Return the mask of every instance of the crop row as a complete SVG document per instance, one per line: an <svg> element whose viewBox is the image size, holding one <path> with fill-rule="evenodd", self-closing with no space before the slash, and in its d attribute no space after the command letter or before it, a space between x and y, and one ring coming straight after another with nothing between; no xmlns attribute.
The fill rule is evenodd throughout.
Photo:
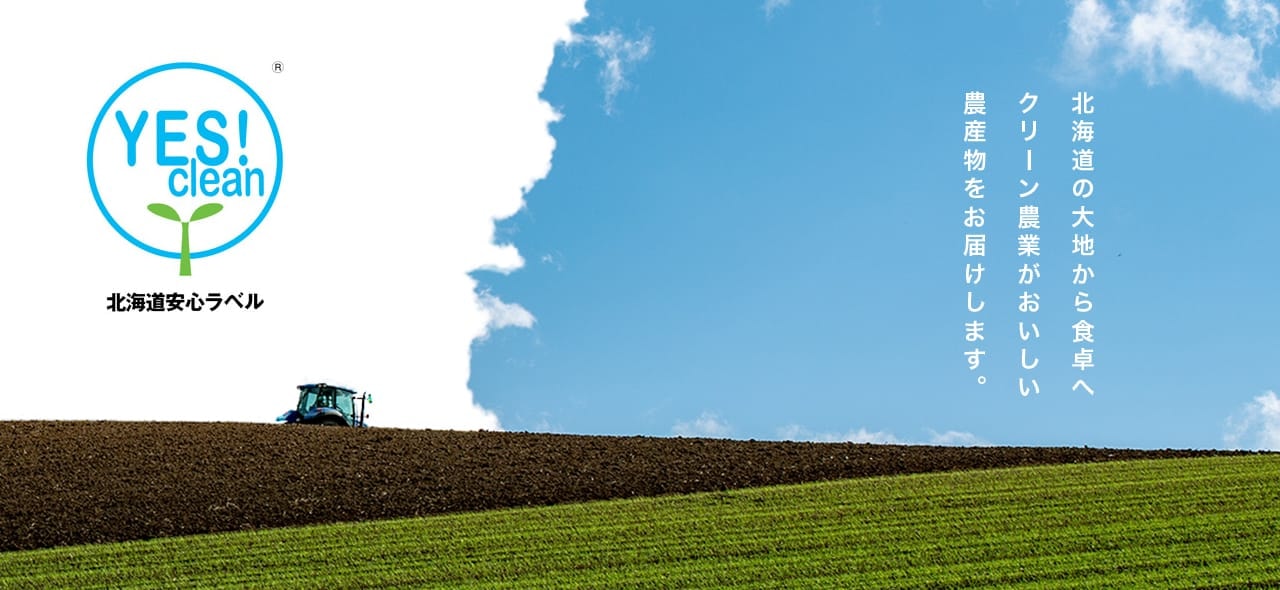
<svg viewBox="0 0 1280 590"><path fill-rule="evenodd" d="M235 533L0 554L0 585L127 587L131 584L327 588L439 584L481 587L735 586L1014 587L1026 586L1121 587L1249 587L1280 583L1280 574L1267 568L1280 560L1280 499L1274 483L1280 475L1280 457L1257 456L1121 462L889 477L676 496L473 513L415 519Z"/></svg>

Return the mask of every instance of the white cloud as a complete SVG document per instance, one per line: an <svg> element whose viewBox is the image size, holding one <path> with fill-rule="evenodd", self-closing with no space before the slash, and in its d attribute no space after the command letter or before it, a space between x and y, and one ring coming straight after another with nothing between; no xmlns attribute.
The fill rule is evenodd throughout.
<svg viewBox="0 0 1280 590"><path fill-rule="evenodd" d="M544 253L539 257L539 261L541 264L553 266L557 271L564 271L564 255L558 251L554 253Z"/></svg>
<svg viewBox="0 0 1280 590"><path fill-rule="evenodd" d="M475 401L469 386L472 343L495 328L532 325L528 310L477 290L476 269L512 272L524 263L515 247L494 243L494 222L519 212L529 189L549 172L556 141L547 128L560 115L540 97L558 45L573 40L572 28L586 16L585 0L478 2L376 3L354 10L328 4L307 8L306 26L280 26L299 19L294 6L230 0L211 12L198 5L148 1L0 4L0 54L42 56L39 60L0 59L0 110L23 115L4 119L0 158L7 173L0 175L0 194L9 195L0 222L0 324L4 328L3 370L6 386L24 399L0 412L0 419L110 419L271 421L296 400L296 384L323 380L369 391L378 402L369 411L376 426L500 429L498 417ZM284 161L280 192L270 214L248 239L221 254L194 260L192 277L177 277L177 261L146 253L117 235L97 209L87 183L85 151L92 122L116 88L143 69L178 61L206 62L235 74L259 94L279 125ZM105 298L112 293L258 293L265 305L254 311L109 313ZM201 108L174 88L154 108ZM184 209L188 201L162 194ZM201 22L195 30L174 25Z"/></svg>
<svg viewBox="0 0 1280 590"><path fill-rule="evenodd" d="M1274 42L1276 37L1275 29L1280 22L1280 10L1270 3L1260 0L1225 0L1224 5L1226 14L1231 24L1239 30L1250 36L1259 47L1264 47Z"/></svg>
<svg viewBox="0 0 1280 590"><path fill-rule="evenodd" d="M1252 449L1280 451L1280 399L1274 391L1267 391L1241 407L1237 413L1227 419L1224 440L1228 447L1234 449L1243 447Z"/></svg>
<svg viewBox="0 0 1280 590"><path fill-rule="evenodd" d="M775 12L790 5L791 0L765 0L763 7L767 18L771 18Z"/></svg>
<svg viewBox="0 0 1280 590"><path fill-rule="evenodd" d="M785 440L821 442L844 442L910 445L979 446L990 445L987 442L971 433L958 431L948 431L940 433L929 429L930 437L923 441L905 440L887 431L870 431L865 428L860 428L842 433L815 433L804 427L796 424L790 424L777 430L778 437Z"/></svg>
<svg viewBox="0 0 1280 590"><path fill-rule="evenodd" d="M1110 10L1098 0L1077 0L1070 16L1068 25L1069 31L1067 46L1070 62L1076 65L1085 64L1091 60L1103 44L1111 41L1113 24Z"/></svg>
<svg viewBox="0 0 1280 590"><path fill-rule="evenodd" d="M721 419L717 414L710 412L703 412L699 417L691 421L680 421L673 426L672 430L675 435L687 437L704 437L723 438L728 437L732 429L729 424Z"/></svg>
<svg viewBox="0 0 1280 590"><path fill-rule="evenodd" d="M605 32L587 35L575 34L571 41L572 45L584 44L592 48L603 63L600 75L605 95L604 110L609 114L614 114L614 101L618 94L631 86L628 77L635 65L647 58L653 49L652 32L645 32L638 37L628 37L615 28Z"/></svg>
<svg viewBox="0 0 1280 590"><path fill-rule="evenodd" d="M873 432L863 428L848 431L844 433L815 433L804 427L796 424L791 424L778 429L778 436L783 439L788 440L820 442L847 442L889 444L907 444L888 431L879 431Z"/></svg>
<svg viewBox="0 0 1280 590"><path fill-rule="evenodd" d="M513 304L504 302L486 290L478 295L478 303L488 316L489 320L483 337L487 337L489 331L510 327L531 328L536 321L533 315L519 304Z"/></svg>
<svg viewBox="0 0 1280 590"><path fill-rule="evenodd" d="M989 446L988 442L971 433L953 430L940 433L930 430L930 438L928 444L950 446Z"/></svg>
<svg viewBox="0 0 1280 590"><path fill-rule="evenodd" d="M1189 0L1143 0L1133 5L1124 4L1114 12L1101 0L1075 0L1069 21L1066 53L1067 67L1078 72L1090 71L1099 60L1110 61L1118 70L1141 69L1151 84L1187 73L1199 82L1235 98L1248 101L1267 109L1280 106L1280 79L1264 74L1262 52L1275 41L1280 12L1273 4L1262 0L1226 0L1223 4L1225 21L1218 26L1197 14Z"/></svg>

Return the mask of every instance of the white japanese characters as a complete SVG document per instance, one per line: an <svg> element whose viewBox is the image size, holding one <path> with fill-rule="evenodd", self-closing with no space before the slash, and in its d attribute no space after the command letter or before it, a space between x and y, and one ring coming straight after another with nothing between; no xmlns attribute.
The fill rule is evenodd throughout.
<svg viewBox="0 0 1280 590"><path fill-rule="evenodd" d="M1044 249L1057 249L1058 238L1051 235L1052 242L1041 242L1041 210L1048 212L1046 222L1057 228L1061 203L1070 199L1071 256L1079 259L1071 270L1071 294L1066 299L1072 307L1059 309L1064 299L1042 298L1048 314L1069 313L1076 316L1069 325L1073 343L1080 346L1071 355L1069 368L1081 370L1082 375L1069 388L1095 394L1082 374L1094 366L1094 325L1086 319L1094 306L1085 285L1096 275L1091 262L1097 250L1093 233L1096 212L1085 202L1094 197L1097 188L1090 174L1095 171L1095 140L1094 96L1082 90L1071 99L1071 190L1060 189L1057 181L1050 182L1042 192L1034 157L1039 124L1033 113L1040 97L1027 91L1018 101L1022 117L1018 126L1023 145L1016 159L1026 161L1016 188L1004 193L1004 182L987 183L983 175L987 169L987 100L983 91L967 91L964 96L963 164L966 174L963 189L968 205L963 211L966 300L967 319L964 323L965 357L969 371L978 375L977 382L984 385L988 379L979 370L986 355L986 294L980 286L986 269L987 246L1005 244L1006 235L990 241L986 230L988 186L995 198L1017 201L1017 230L1011 233L1019 261L1015 270L1020 293L1016 294L1017 336L1019 340L1017 390L1023 398L1042 391L1034 370L1042 366L1036 344L1040 339L1039 317L1042 307L1040 258ZM1051 290L1060 271L1051 264L1044 268ZM1045 367L1059 367L1057 361L1048 361ZM997 276L1004 276L1005 270L996 270ZM1059 152L1051 161L1061 161Z"/></svg>

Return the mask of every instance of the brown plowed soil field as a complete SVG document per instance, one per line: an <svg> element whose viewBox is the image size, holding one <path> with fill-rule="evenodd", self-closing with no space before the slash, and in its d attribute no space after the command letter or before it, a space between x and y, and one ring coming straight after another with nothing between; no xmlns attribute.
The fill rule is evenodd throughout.
<svg viewBox="0 0 1280 590"><path fill-rule="evenodd" d="M227 423L0 422L0 551L307 524L419 516L449 512L703 491L903 473L1143 458L1182 457L1229 453L1201 451L1149 451L1067 448L977 448L737 441L728 440L374 429Z"/></svg>

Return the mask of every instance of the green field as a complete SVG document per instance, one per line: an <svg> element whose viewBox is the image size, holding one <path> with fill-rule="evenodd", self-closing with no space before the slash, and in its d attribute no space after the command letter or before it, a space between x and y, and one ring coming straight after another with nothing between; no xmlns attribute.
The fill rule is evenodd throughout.
<svg viewBox="0 0 1280 590"><path fill-rule="evenodd" d="M363 588L434 587L519 588L683 587L950 588L956 587L1191 588L1280 588L1280 456L1260 456L1138 461L901 476L679 496L452 515L409 520L270 530L0 554L0 587L248 587Z"/></svg>

